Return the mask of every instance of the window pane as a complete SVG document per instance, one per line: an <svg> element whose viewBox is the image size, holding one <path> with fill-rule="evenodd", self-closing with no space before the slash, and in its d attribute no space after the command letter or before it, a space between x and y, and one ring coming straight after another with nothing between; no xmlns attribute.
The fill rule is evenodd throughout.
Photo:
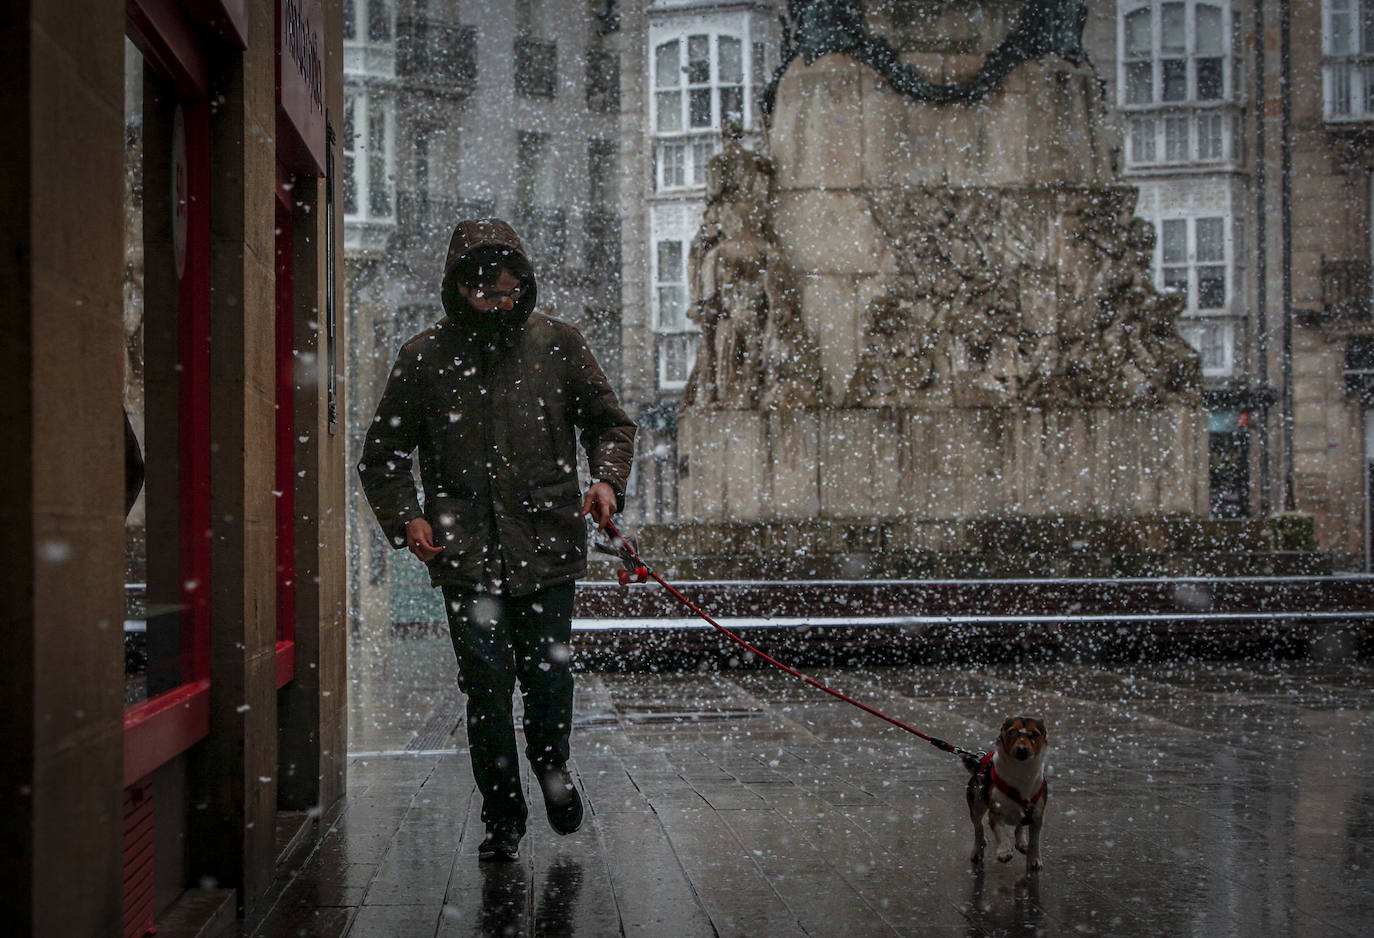
<svg viewBox="0 0 1374 938"><path fill-rule="evenodd" d="M1139 119L1131 121L1130 130L1131 158L1133 162L1142 163L1153 162L1156 158L1156 145L1155 141L1156 125L1154 119Z"/></svg>
<svg viewBox="0 0 1374 938"><path fill-rule="evenodd" d="M741 86L720 88L720 109L722 122L732 120L742 125L743 117L743 90Z"/></svg>
<svg viewBox="0 0 1374 938"><path fill-rule="evenodd" d="M391 42L391 13L389 0L368 0L368 37L371 42Z"/></svg>
<svg viewBox="0 0 1374 938"><path fill-rule="evenodd" d="M1182 117L1170 117L1165 119L1165 160L1171 162L1183 162L1189 160L1188 134L1189 128L1189 119Z"/></svg>
<svg viewBox="0 0 1374 938"><path fill-rule="evenodd" d="M1330 71L1330 111L1333 116L1342 116L1349 115L1351 111L1351 67L1346 64L1337 64L1329 67Z"/></svg>
<svg viewBox="0 0 1374 938"><path fill-rule="evenodd" d="M1162 260L1165 265L1186 263L1187 255L1187 225L1185 219L1169 219L1161 222L1161 238Z"/></svg>
<svg viewBox="0 0 1374 938"><path fill-rule="evenodd" d="M1224 307L1226 302L1225 271L1224 266L1199 266L1198 271L1198 309L1219 309Z"/></svg>
<svg viewBox="0 0 1374 938"><path fill-rule="evenodd" d="M1198 262L1216 262L1224 260L1224 220L1218 216L1211 218L1200 218L1196 220L1196 258Z"/></svg>
<svg viewBox="0 0 1374 938"><path fill-rule="evenodd" d="M369 111L369 144L367 157L369 214L375 217L389 217L391 213L387 143L387 110L375 104Z"/></svg>
<svg viewBox="0 0 1374 938"><path fill-rule="evenodd" d="M354 156L350 154L344 154L342 190L345 215L356 215L358 211L358 189L356 175L356 162Z"/></svg>
<svg viewBox="0 0 1374 938"><path fill-rule="evenodd" d="M1203 55L1219 55L1223 53L1222 15L1219 6L1199 5L1196 9L1196 53Z"/></svg>
<svg viewBox="0 0 1374 938"><path fill-rule="evenodd" d="M1152 24L1151 11L1148 7L1134 11L1125 18L1125 34L1126 56L1131 57L1149 57L1152 53L1152 37L1151 32Z"/></svg>
<svg viewBox="0 0 1374 938"><path fill-rule="evenodd" d="M751 92L752 120L756 121L761 111L762 97L767 81L765 44L760 42L752 43L751 73L752 87Z"/></svg>
<svg viewBox="0 0 1374 938"><path fill-rule="evenodd" d="M657 243L657 278L660 283L676 283L682 281L682 242L674 240L662 240Z"/></svg>
<svg viewBox="0 0 1374 938"><path fill-rule="evenodd" d="M673 132L682 130L681 99L681 92L658 92L656 96L657 100L657 132Z"/></svg>
<svg viewBox="0 0 1374 938"><path fill-rule="evenodd" d="M685 315L683 295L683 288L679 285L665 285L658 288L657 292L659 304L659 329L680 329L685 323Z"/></svg>
<svg viewBox="0 0 1374 938"><path fill-rule="evenodd" d="M1165 59L1162 63L1162 100L1167 101L1182 101L1187 99L1187 59Z"/></svg>
<svg viewBox="0 0 1374 938"><path fill-rule="evenodd" d="M1199 159L1207 160L1220 159L1224 156L1223 141L1223 121L1221 115L1202 115L1198 121L1198 155Z"/></svg>
<svg viewBox="0 0 1374 938"><path fill-rule="evenodd" d="M1165 267L1162 272L1163 289L1167 292L1179 293L1184 295L1186 303L1188 284L1188 269L1184 267Z"/></svg>
<svg viewBox="0 0 1374 938"><path fill-rule="evenodd" d="M349 95L345 100L343 127L341 137L341 147L346 152L354 151L356 133L354 116L356 105L356 99Z"/></svg>
<svg viewBox="0 0 1374 938"><path fill-rule="evenodd" d="M1149 61L1128 63L1126 67L1126 103L1131 104L1147 104L1152 102L1153 98L1152 77L1153 63Z"/></svg>
<svg viewBox="0 0 1374 938"><path fill-rule="evenodd" d="M684 174L685 146L679 143L663 144L660 153L662 187L679 187L685 185Z"/></svg>
<svg viewBox="0 0 1374 938"><path fill-rule="evenodd" d="M1186 30L1185 5L1181 3L1165 3L1161 9L1161 54L1165 56L1174 55L1182 55L1186 53Z"/></svg>
<svg viewBox="0 0 1374 938"><path fill-rule="evenodd" d="M655 55L655 81L657 87L677 87L680 83L679 43L675 40L658 46Z"/></svg>
<svg viewBox="0 0 1374 938"><path fill-rule="evenodd" d="M1367 53L1374 51L1374 3L1367 2L1362 5L1360 13L1360 53Z"/></svg>
<svg viewBox="0 0 1374 938"><path fill-rule="evenodd" d="M708 35L697 35L688 37L688 84L706 84L710 82L710 63L709 58L710 40Z"/></svg>
<svg viewBox="0 0 1374 938"><path fill-rule="evenodd" d="M1330 44L1330 53L1338 55L1348 54L1351 50L1351 18L1347 5L1339 0L1332 0L1332 10L1330 20L1331 27Z"/></svg>
<svg viewBox="0 0 1374 938"><path fill-rule="evenodd" d="M1197 77L1197 100L1219 100L1223 94L1223 60L1219 58L1203 58L1196 60L1195 64Z"/></svg>
<svg viewBox="0 0 1374 938"><path fill-rule="evenodd" d="M356 13L356 0L343 0L342 9L342 38L346 40L355 39L357 35L356 24L357 20Z"/></svg>
<svg viewBox="0 0 1374 938"><path fill-rule="evenodd" d="M694 142L692 146L693 156L693 173L692 184L696 186L705 185L707 164L714 154L714 144L709 140Z"/></svg>
<svg viewBox="0 0 1374 938"><path fill-rule="evenodd" d="M721 35L718 39L719 64L718 69L718 80L723 84L743 84L742 44L739 39Z"/></svg>
<svg viewBox="0 0 1374 938"><path fill-rule="evenodd" d="M689 92L689 127L694 128L708 128L712 126L711 103L711 89L694 89Z"/></svg>
<svg viewBox="0 0 1374 938"><path fill-rule="evenodd" d="M664 385L680 386L687 381L694 363L696 343L696 337L692 335L663 336L660 345L662 358L661 369L661 378Z"/></svg>

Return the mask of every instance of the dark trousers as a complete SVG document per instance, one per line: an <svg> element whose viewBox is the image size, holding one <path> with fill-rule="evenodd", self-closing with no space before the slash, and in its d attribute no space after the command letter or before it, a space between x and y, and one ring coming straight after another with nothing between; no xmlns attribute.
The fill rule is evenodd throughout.
<svg viewBox="0 0 1374 938"><path fill-rule="evenodd" d="M442 588L452 641L458 663L460 688L467 696L467 726L473 772L483 799L481 818L485 824L513 823L523 832L528 811L521 788L513 714L512 694L518 678L524 705L523 728L526 739L526 756L533 768L567 762L572 718L573 686L570 639L574 584L545 589L527 596L513 597L452 587Z"/></svg>

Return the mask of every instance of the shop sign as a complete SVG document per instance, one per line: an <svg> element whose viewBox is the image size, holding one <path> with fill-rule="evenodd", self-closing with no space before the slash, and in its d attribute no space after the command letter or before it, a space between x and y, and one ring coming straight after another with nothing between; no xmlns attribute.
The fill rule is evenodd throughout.
<svg viewBox="0 0 1374 938"><path fill-rule="evenodd" d="M322 174L325 161L325 124L323 50L323 31L324 19L320 0L278 0L278 84L279 124L291 132L286 140L281 140L288 165L295 171Z"/></svg>

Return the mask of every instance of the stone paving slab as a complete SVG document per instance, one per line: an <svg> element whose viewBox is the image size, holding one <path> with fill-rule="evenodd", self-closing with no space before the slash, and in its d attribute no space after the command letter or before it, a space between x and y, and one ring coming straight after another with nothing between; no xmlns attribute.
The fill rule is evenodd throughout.
<svg viewBox="0 0 1374 938"><path fill-rule="evenodd" d="M816 669L811 675L922 729L972 748L986 747L1004 714L1035 711L1049 720L1052 774L1042 874L1026 876L1022 858L978 872L967 862L971 843L960 762L916 738L773 670L578 675L573 771L589 807L583 830L563 839L548 828L534 787L529 830L515 864L482 864L475 855L482 832L446 638L393 634L384 648L353 648L348 798L318 821L314 846L281 871L269 901L239 928L241 936L456 936L501 935L665 936L1342 935L1365 934L1374 909L1374 751L1367 745L1374 706L1374 668L1367 661L1227 661L1095 665L1025 664L969 670L949 666Z"/></svg>

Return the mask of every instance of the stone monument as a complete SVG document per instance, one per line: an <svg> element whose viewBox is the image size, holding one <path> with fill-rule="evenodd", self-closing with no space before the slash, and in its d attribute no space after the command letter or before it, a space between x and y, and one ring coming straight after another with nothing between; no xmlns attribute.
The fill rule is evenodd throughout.
<svg viewBox="0 0 1374 938"><path fill-rule="evenodd" d="M1125 522L1148 547L1150 525L1206 518L1208 452L1197 357L1177 334L1178 299L1156 292L1149 272L1154 229L1134 216L1135 190L1118 179L1099 80L1079 45L1085 13L1081 0L951 2L947 0L792 0L783 64L767 97L771 113L763 152L751 153L732 138L708 170L708 209L690 259L701 345L679 416L679 517L690 523L772 525L883 541L868 551L971 551L988 523L1053 526Z"/></svg>

